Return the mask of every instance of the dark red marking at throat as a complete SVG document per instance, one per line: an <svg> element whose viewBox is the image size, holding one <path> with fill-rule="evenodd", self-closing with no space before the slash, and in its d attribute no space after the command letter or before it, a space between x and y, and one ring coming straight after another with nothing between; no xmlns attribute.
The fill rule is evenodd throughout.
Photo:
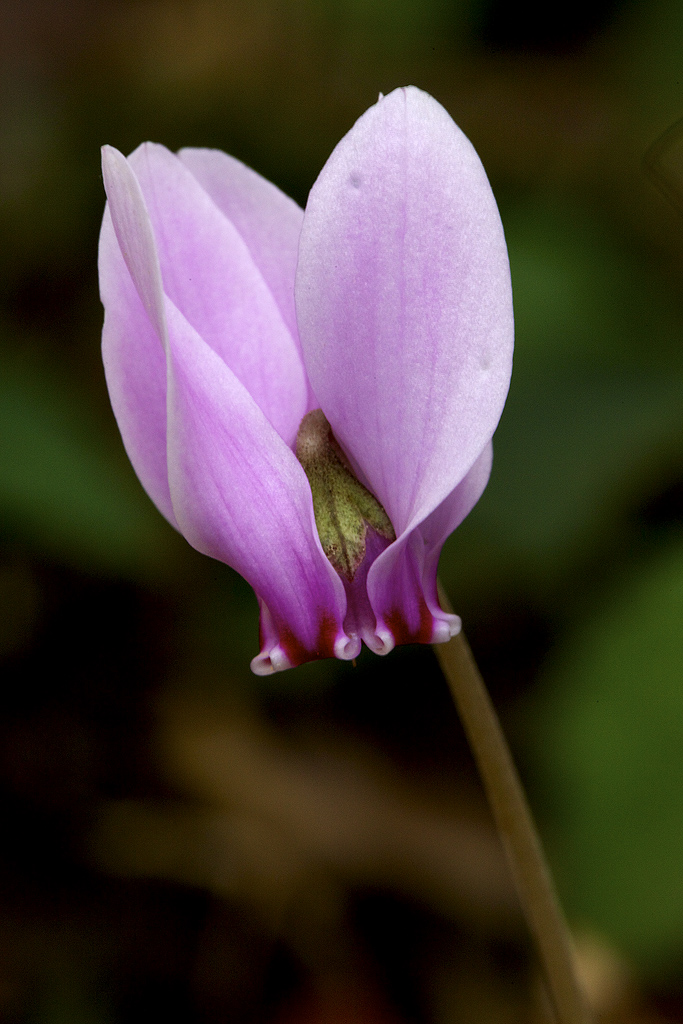
<svg viewBox="0 0 683 1024"><path fill-rule="evenodd" d="M399 608L395 608L385 616L385 620L394 638L397 645L413 643L428 644L432 642L434 627L434 621L433 616L423 598L420 603L419 611L420 619L417 630L412 629L407 623L403 614Z"/></svg>
<svg viewBox="0 0 683 1024"><path fill-rule="evenodd" d="M307 662L335 656L334 645L337 633L336 622L328 613L321 616L318 636L314 648L310 649L299 640L288 627L281 626L278 633L279 642L291 666L296 667Z"/></svg>

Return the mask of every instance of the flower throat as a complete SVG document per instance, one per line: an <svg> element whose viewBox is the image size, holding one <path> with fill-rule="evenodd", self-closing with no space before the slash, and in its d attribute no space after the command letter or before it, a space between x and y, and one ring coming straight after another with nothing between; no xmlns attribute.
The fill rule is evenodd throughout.
<svg viewBox="0 0 683 1024"><path fill-rule="evenodd" d="M333 434L321 408L306 414L299 427L296 442L296 455L306 474L311 488L316 526L324 553L339 575L348 581L352 581L366 554L366 540L369 527L383 538L389 541L395 540L395 533L390 520L381 504L357 479Z"/></svg>

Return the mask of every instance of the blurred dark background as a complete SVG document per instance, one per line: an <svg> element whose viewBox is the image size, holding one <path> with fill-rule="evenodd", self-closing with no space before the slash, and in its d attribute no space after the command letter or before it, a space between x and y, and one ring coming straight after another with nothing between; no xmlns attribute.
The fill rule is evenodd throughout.
<svg viewBox="0 0 683 1024"><path fill-rule="evenodd" d="M381 91L412 83L434 94L473 141L490 176L508 237L516 307L517 351L511 394L496 439L493 478L481 503L445 548L441 573L503 718L548 847L589 991L605 1021L683 1021L683 129L674 128L644 162L650 147L683 116L683 6L676 1L510 4L503 0L4 0L0 9L0 662L0 1022L11 1024L135 1024L139 1021L419 1024L510 1024L548 1019L538 974L462 732L429 648L411 648L349 664L320 663L263 680L248 673L258 642L256 600L236 574L192 551L155 512L126 461L108 401L100 359L96 248L104 200L98 148L107 142L127 153L143 141L224 148L274 181L301 204L331 149Z"/></svg>

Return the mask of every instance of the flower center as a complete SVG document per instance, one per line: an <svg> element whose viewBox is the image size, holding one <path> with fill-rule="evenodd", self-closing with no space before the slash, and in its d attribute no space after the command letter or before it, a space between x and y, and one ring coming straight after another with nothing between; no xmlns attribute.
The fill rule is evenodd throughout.
<svg viewBox="0 0 683 1024"><path fill-rule="evenodd" d="M365 556L367 531L371 528L388 541L396 540L394 529L384 509L374 496L355 477L321 409L317 409L307 414L301 422L296 439L296 455L306 474L311 487L316 525L323 550L338 574L347 580L352 581Z"/></svg>

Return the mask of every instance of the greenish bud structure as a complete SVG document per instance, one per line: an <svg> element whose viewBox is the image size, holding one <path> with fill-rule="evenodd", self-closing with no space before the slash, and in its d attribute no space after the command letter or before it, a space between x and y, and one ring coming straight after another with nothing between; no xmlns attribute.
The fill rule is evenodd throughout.
<svg viewBox="0 0 683 1024"><path fill-rule="evenodd" d="M382 537L390 541L395 540L395 531L381 503L356 479L321 409L306 414L297 433L296 454L306 474L311 487L316 525L323 550L336 571L348 581L352 581L365 556L367 531L369 527Z"/></svg>

